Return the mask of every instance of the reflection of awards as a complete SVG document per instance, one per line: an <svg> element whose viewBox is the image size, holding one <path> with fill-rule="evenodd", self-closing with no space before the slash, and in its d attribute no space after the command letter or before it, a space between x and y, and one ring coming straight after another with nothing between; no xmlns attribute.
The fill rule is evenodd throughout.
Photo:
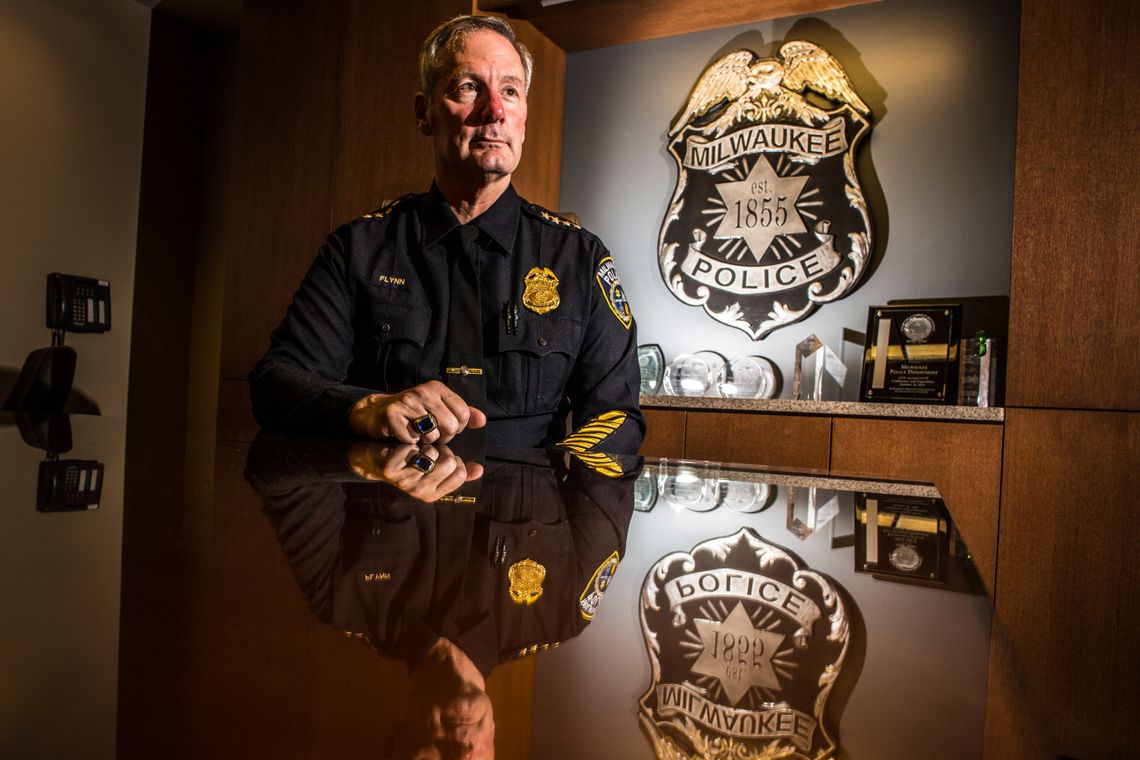
<svg viewBox="0 0 1140 760"><path fill-rule="evenodd" d="M943 503L936 499L861 493L856 496L855 531L855 568L857 572L924 581L946 582L950 548L950 530Z"/></svg>
<svg viewBox="0 0 1140 760"><path fill-rule="evenodd" d="M634 509L643 512L650 512L656 504L659 495L657 477L651 468L646 467L634 483Z"/></svg>
<svg viewBox="0 0 1140 760"><path fill-rule="evenodd" d="M704 541L687 553L674 553L661 558L646 575L641 598L641 624L650 658L652 682L640 701L640 717L659 757L830 757L837 745L824 719L824 704L842 668L850 634L847 610L837 588L824 576L804 567L783 549L768 543L747 527L733 535Z"/></svg>
<svg viewBox="0 0 1140 760"><path fill-rule="evenodd" d="M640 387L640 395L655 395L661 391L665 368L664 354L658 343L639 346L637 350L638 362L641 376Z"/></svg>
<svg viewBox="0 0 1140 760"><path fill-rule="evenodd" d="M959 353L958 338L962 307L956 304L940 304L919 307L877 306L870 307L860 395L860 400L872 402L934 403L957 403Z"/></svg>

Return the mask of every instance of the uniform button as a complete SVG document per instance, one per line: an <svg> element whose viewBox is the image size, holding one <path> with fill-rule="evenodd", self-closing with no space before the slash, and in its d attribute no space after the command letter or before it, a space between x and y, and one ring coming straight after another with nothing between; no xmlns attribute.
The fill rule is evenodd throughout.
<svg viewBox="0 0 1140 760"><path fill-rule="evenodd" d="M536 529L530 529L528 532L528 536L532 537L536 536L538 532Z"/></svg>
<svg viewBox="0 0 1140 760"><path fill-rule="evenodd" d="M539 337L537 342L541 346L546 346L548 341L547 340L547 339L543 337Z"/></svg>
<svg viewBox="0 0 1140 760"><path fill-rule="evenodd" d="M383 323L380 327L381 331L385 333L389 332L391 328L389 324L387 323Z"/></svg>

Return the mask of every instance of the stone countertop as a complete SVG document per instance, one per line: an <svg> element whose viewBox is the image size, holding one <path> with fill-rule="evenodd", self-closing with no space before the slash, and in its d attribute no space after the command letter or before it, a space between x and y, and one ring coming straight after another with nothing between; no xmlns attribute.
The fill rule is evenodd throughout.
<svg viewBox="0 0 1140 760"><path fill-rule="evenodd" d="M651 459L647 460L647 469L666 476L676 473L680 468L690 468L695 476L706 479L717 479L742 482L757 482L774 486L797 487L814 487L842 491L872 493L942 499L941 494L935 486L928 484L898 481L874 480L769 470L760 467L745 465L733 466L715 462L681 459Z"/></svg>
<svg viewBox="0 0 1140 760"><path fill-rule="evenodd" d="M1004 422L1004 408L943 405L870 403L847 401L821 401L778 399L737 399L714 397L683 397L659 395L648 396L642 395L640 399L641 407L649 409L673 409L691 411L714 411L759 412L808 415L948 420L999 423Z"/></svg>

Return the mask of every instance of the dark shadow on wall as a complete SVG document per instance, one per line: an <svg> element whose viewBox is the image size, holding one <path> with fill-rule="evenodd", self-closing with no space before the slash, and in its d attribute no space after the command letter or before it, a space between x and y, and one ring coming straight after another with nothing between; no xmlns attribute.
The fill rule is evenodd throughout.
<svg viewBox="0 0 1140 760"><path fill-rule="evenodd" d="M73 387L66 405L60 411L68 413L78 414L97 415L101 414L100 408L97 402L82 391ZM20 376L21 369L12 367L0 367L0 400L7 399L11 391Z"/></svg>

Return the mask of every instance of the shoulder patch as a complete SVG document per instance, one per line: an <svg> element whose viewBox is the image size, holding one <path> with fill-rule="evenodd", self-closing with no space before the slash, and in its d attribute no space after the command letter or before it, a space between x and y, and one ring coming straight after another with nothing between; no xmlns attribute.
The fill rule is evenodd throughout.
<svg viewBox="0 0 1140 760"><path fill-rule="evenodd" d="M607 256L599 264L596 274L596 280L601 290L604 300L611 311L625 329L629 330L633 322L633 317L612 257Z"/></svg>
<svg viewBox="0 0 1140 760"><path fill-rule="evenodd" d="M367 214L362 215L360 219L382 219L391 213L400 204L413 197L414 194L408 193L392 201L387 201L377 210Z"/></svg>
<svg viewBox="0 0 1140 760"><path fill-rule="evenodd" d="M618 551L614 550L597 568L581 593L579 600L579 611L583 619L590 622L595 615L604 595L606 589L617 570L620 560Z"/></svg>
<svg viewBox="0 0 1140 760"><path fill-rule="evenodd" d="M583 229L579 224L566 218L551 212L535 204L529 204L527 207L541 219L554 226L579 230Z"/></svg>

